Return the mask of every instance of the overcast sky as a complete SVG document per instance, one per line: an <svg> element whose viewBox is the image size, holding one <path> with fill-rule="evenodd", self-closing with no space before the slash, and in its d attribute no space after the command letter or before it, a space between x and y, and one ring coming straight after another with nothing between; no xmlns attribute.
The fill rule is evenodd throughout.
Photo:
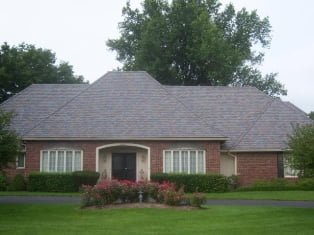
<svg viewBox="0 0 314 235"><path fill-rule="evenodd" d="M92 82L108 71L117 68L120 64L116 61L114 52L110 52L105 43L108 39L119 38L118 23L122 21L121 11L127 0L17 0L16 0L0 0L0 44L7 42L11 45L17 45L22 42L33 44L37 47L49 49L56 53L57 57L60 61L66 61L73 65L75 73ZM283 83L288 90L288 96L281 98L293 103L306 112L314 111L314 1L307 0L223 0L220 2L227 3L232 2L238 10L244 7L250 10L256 9L259 15L263 17L268 16L273 29L273 38L270 49L267 50L263 65L260 69L265 73L275 72L279 74L277 78ZM140 7L141 0L131 0L131 7Z"/></svg>

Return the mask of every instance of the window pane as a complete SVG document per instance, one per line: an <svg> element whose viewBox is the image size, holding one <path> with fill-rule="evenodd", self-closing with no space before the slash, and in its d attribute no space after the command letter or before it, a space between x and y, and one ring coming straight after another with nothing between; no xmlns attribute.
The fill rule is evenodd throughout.
<svg viewBox="0 0 314 235"><path fill-rule="evenodd" d="M47 172L48 170L48 151L43 151L42 154L42 164L41 168L43 172Z"/></svg>
<svg viewBox="0 0 314 235"><path fill-rule="evenodd" d="M299 171L292 168L289 164L289 160L288 160L290 156L284 156L284 176L287 177L296 177L298 175Z"/></svg>
<svg viewBox="0 0 314 235"><path fill-rule="evenodd" d="M198 151L198 173L204 173L204 158L203 151Z"/></svg>
<svg viewBox="0 0 314 235"><path fill-rule="evenodd" d="M25 153L21 153L18 155L17 162L17 167L20 168L24 168L25 166Z"/></svg>
<svg viewBox="0 0 314 235"><path fill-rule="evenodd" d="M174 151L173 154L173 172L178 172L180 171L179 164L179 151Z"/></svg>
<svg viewBox="0 0 314 235"><path fill-rule="evenodd" d="M195 174L196 172L196 151L190 151L190 172L191 174Z"/></svg>
<svg viewBox="0 0 314 235"><path fill-rule="evenodd" d="M72 170L72 158L73 152L71 151L66 151L66 172L71 172Z"/></svg>
<svg viewBox="0 0 314 235"><path fill-rule="evenodd" d="M171 151L165 151L165 172L168 173L171 171Z"/></svg>
<svg viewBox="0 0 314 235"><path fill-rule="evenodd" d="M188 173L188 151L182 151L181 154L181 162L182 172Z"/></svg>
<svg viewBox="0 0 314 235"><path fill-rule="evenodd" d="M57 171L60 172L64 172L64 151L58 151L58 155L57 166Z"/></svg>
<svg viewBox="0 0 314 235"><path fill-rule="evenodd" d="M55 172L56 170L55 165L56 167L56 152L54 151L50 151L49 166L49 171L51 172Z"/></svg>
<svg viewBox="0 0 314 235"><path fill-rule="evenodd" d="M80 171L81 169L81 152L79 151L75 151L74 167L74 171Z"/></svg>

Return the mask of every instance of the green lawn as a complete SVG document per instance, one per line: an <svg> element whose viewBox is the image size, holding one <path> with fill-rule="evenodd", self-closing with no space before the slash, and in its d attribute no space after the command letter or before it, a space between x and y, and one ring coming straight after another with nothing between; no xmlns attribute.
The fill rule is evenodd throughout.
<svg viewBox="0 0 314 235"><path fill-rule="evenodd" d="M314 191L251 191L249 192L238 192L216 193L210 193L206 194L208 198L215 199L250 199L263 200L261 199L268 200L293 200L310 201L314 201Z"/></svg>
<svg viewBox="0 0 314 235"><path fill-rule="evenodd" d="M291 208L231 206L214 206L201 210L187 211L167 209L124 209L102 210L82 210L78 209L79 205L58 205L22 204L14 205L0 205L0 234L30 234L34 235L39 234L117 234L313 234L314 228L313 217L314 219L314 209Z"/></svg>
<svg viewBox="0 0 314 235"><path fill-rule="evenodd" d="M215 199L251 199L262 200L260 199L269 200L295 200L310 201L314 201L314 191L251 191L249 192L239 192L217 193L210 193L206 194L208 198ZM65 193L43 192L0 192L0 196L79 196L79 193ZM191 195L190 193L186 195Z"/></svg>

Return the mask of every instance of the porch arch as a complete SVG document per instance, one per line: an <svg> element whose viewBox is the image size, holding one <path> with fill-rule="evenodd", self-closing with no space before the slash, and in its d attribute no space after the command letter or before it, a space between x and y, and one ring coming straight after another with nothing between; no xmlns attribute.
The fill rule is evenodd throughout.
<svg viewBox="0 0 314 235"><path fill-rule="evenodd" d="M131 143L111 143L113 144L108 144L97 147L96 148L96 172L100 172L99 160L99 156L100 150L107 149L105 148L120 147L134 147L142 149L147 150L147 178L148 182L150 179L151 165L150 148L150 147L144 145Z"/></svg>

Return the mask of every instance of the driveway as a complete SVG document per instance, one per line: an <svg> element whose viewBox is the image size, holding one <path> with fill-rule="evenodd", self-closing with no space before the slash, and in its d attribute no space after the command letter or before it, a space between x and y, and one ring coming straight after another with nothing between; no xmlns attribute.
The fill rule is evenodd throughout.
<svg viewBox="0 0 314 235"><path fill-rule="evenodd" d="M220 199L208 199L205 205L223 205L246 206L264 206L287 207L311 208L314 208L314 201L288 201L266 200L242 200ZM81 201L80 197L72 197L50 196L0 196L0 204L59 204L79 204Z"/></svg>

